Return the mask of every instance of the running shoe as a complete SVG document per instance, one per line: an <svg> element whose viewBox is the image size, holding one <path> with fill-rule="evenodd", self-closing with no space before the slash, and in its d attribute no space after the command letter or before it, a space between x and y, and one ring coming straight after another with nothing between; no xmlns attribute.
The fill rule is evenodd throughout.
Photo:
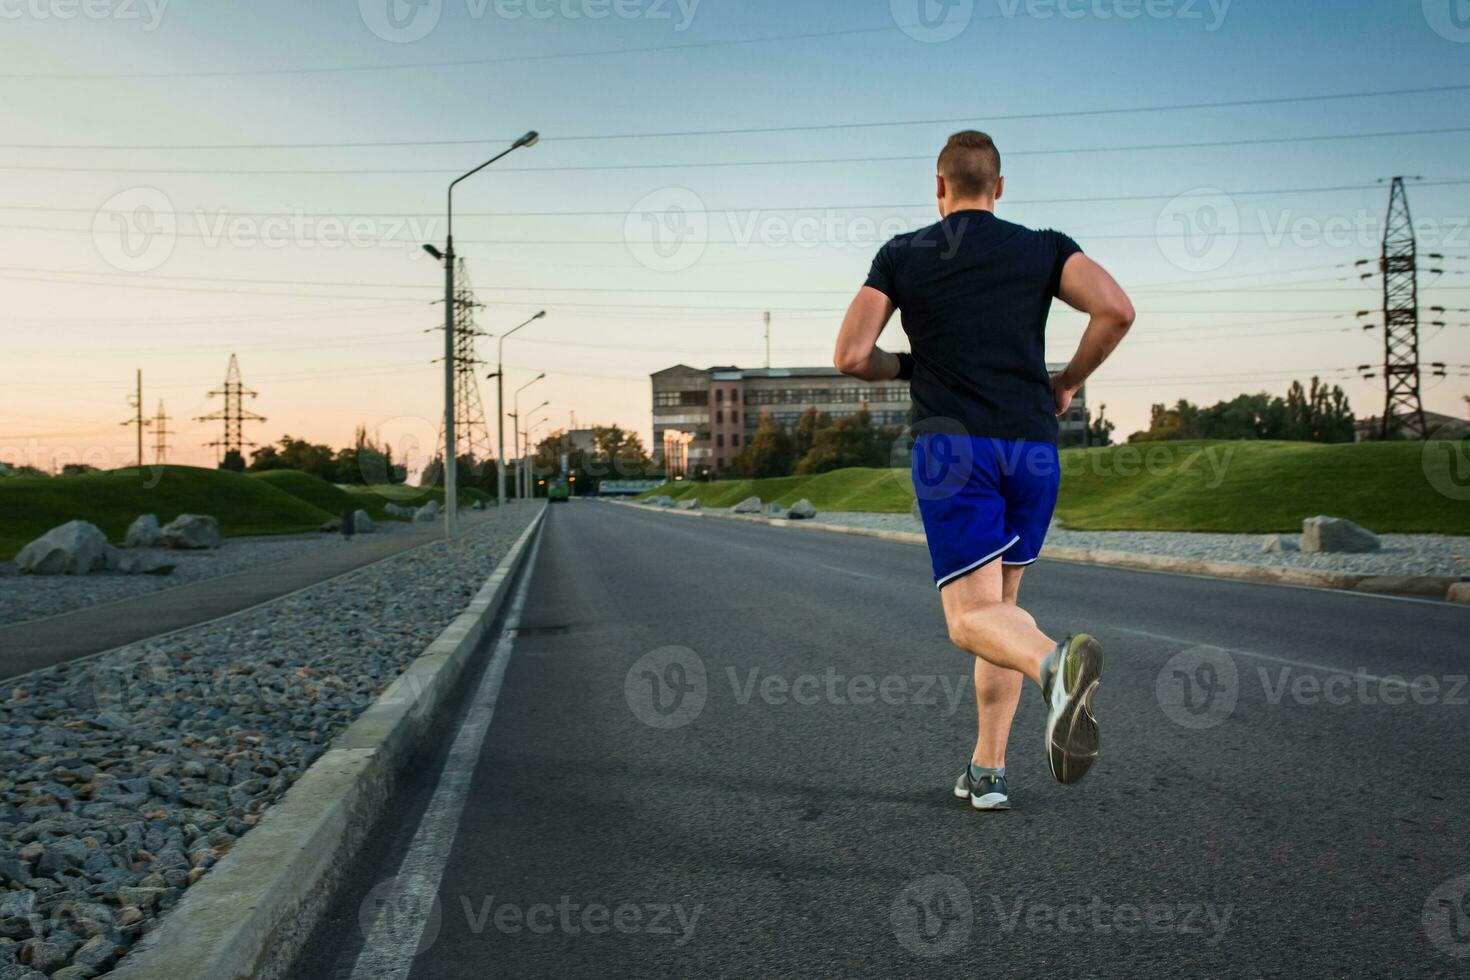
<svg viewBox="0 0 1470 980"><path fill-rule="evenodd" d="M968 765L964 771L955 784L954 795L961 800L968 799L973 807L978 810L1007 810L1011 808L1005 776L984 776L978 781L972 780Z"/></svg>
<svg viewBox="0 0 1470 980"><path fill-rule="evenodd" d="M1098 685L1103 663L1102 650L1097 641L1087 634L1078 634L1069 638L1057 648L1059 656L1053 673L1043 690L1049 708L1045 732L1046 751L1050 769L1055 779L1062 784L1076 783L1085 776L1098 756L1100 744L1098 725L1093 712L1092 701Z"/></svg>

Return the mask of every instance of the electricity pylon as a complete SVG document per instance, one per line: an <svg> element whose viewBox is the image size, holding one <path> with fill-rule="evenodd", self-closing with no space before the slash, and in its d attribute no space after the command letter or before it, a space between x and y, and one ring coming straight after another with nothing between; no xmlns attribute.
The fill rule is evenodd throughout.
<svg viewBox="0 0 1470 980"><path fill-rule="evenodd" d="M230 358L225 381L222 387L209 393L209 397L223 397L224 405L222 410L195 419L202 422L223 421L223 434L221 439L205 444L219 449L221 460L228 459L232 451L243 460L243 448L247 446L254 447L256 443L243 441L243 422L265 422L266 418L243 409L244 397L256 398L259 394L243 385L236 355L232 354Z"/></svg>

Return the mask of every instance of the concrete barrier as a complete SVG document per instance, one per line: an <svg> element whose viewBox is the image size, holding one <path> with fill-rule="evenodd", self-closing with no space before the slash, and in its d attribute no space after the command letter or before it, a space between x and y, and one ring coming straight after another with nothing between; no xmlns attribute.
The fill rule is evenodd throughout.
<svg viewBox="0 0 1470 980"><path fill-rule="evenodd" d="M543 507L469 605L297 781L278 804L206 876L186 891L178 906L161 919L158 928L135 946L110 975L110 980L274 980L288 970L353 859L392 797L402 768L448 698L500 612L546 515Z"/></svg>

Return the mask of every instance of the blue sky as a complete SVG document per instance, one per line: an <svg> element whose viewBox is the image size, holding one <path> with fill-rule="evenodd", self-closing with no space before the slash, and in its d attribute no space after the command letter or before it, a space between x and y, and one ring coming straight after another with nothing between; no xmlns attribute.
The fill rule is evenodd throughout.
<svg viewBox="0 0 1470 980"><path fill-rule="evenodd" d="M1348 264L1375 255L1389 174L1423 176L1409 194L1428 250L1446 253L1446 276L1426 282L1425 305L1470 306L1467 133L1301 141L1463 127L1470 90L1155 112L1099 110L1469 85L1470 11L1461 0L1361 4L1096 0L985 0L957 1L933 32L921 27L914 0L787 3L754 0L441 0L416 10L397 0L310 4L100 0L0 0L7 45L0 215L7 343L22 378L0 393L0 451L129 456L123 395L141 366L149 410L163 397L177 421L176 460L208 462L213 428L195 421L234 350L269 422L256 437L291 433L342 444L358 422L432 442L440 405L435 372L438 271L416 246L441 237L444 184L530 127L547 138L460 186L455 232L493 333L544 307L549 316L507 342L508 387L551 372L530 394L552 403L549 427L615 421L648 432L648 372L674 364L761 363L761 310L774 310L776 365L826 363L838 316L885 234L932 221L932 155L963 119L997 137L1009 183L1002 216L1067 231L1132 289L1141 314L1134 338L1091 385L1124 434L1145 425L1150 402L1210 401L1320 373L1344 384L1360 416L1378 411L1381 393L1345 370L1381 357L1381 335L1362 331L1350 314L1379 302ZM1449 312L1446 329L1426 332L1425 360L1470 363L1470 314ZM1460 415L1469 385L1462 369L1429 391L1428 407ZM1067 358L1082 321L1060 311L1052 321L1050 356ZM129 255L117 241L139 219L172 232ZM415 40L393 44L384 14L390 1ZM1247 140L1282 140L1251 145L1112 150Z"/></svg>

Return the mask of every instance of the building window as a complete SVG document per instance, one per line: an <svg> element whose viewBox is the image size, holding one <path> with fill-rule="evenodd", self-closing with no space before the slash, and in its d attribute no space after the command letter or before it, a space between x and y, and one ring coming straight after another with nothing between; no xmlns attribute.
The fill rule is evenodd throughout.
<svg viewBox="0 0 1470 980"><path fill-rule="evenodd" d="M732 410L731 415L731 424L738 424L740 420L739 417L739 412Z"/></svg>
<svg viewBox="0 0 1470 980"><path fill-rule="evenodd" d="M740 434L736 433L731 436L731 442L732 446L736 447L740 447Z"/></svg>
<svg viewBox="0 0 1470 980"><path fill-rule="evenodd" d="M724 420L724 414L723 410L716 410L716 424L723 424Z"/></svg>
<svg viewBox="0 0 1470 980"><path fill-rule="evenodd" d="M716 389L716 402L723 402L724 398L724 389Z"/></svg>
<svg viewBox="0 0 1470 980"><path fill-rule="evenodd" d="M716 447L723 448L725 444L725 438L723 434L716 434Z"/></svg>

